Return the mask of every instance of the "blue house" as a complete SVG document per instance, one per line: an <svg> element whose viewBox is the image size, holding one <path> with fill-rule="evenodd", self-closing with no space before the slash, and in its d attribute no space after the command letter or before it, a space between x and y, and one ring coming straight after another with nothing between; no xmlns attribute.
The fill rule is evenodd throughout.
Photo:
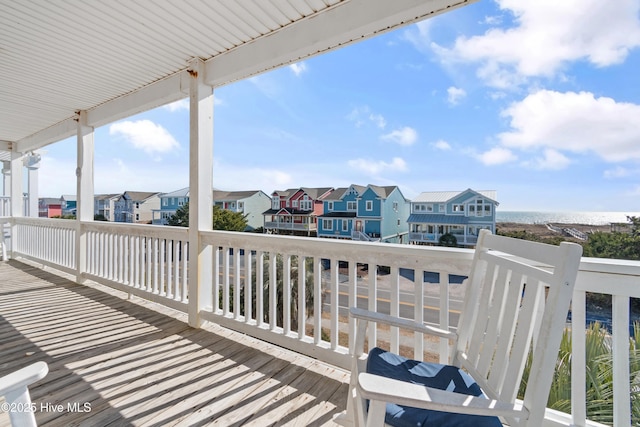
<svg viewBox="0 0 640 427"><path fill-rule="evenodd" d="M247 232L263 226L263 221L262 212L270 207L271 203L271 199L267 194L259 190L245 191L223 191L214 189L212 192L213 205L223 209L241 213L247 218ZM189 187L172 192L164 194L160 196L160 209L153 211L153 224L166 225L169 218L175 214L178 209L189 202Z"/></svg>
<svg viewBox="0 0 640 427"><path fill-rule="evenodd" d="M157 225L167 225L169 218L175 214L178 209L188 203L189 199L189 187L160 195L160 209L153 210L152 215L152 224Z"/></svg>
<svg viewBox="0 0 640 427"><path fill-rule="evenodd" d="M352 185L347 188L339 188L324 199L323 212L319 219L318 230L318 237L399 243L406 242L408 227L406 220L409 214L409 203L397 186L380 186L370 185L366 186Z"/></svg>
<svg viewBox="0 0 640 427"><path fill-rule="evenodd" d="M460 192L455 191L423 192L411 202L411 214L407 220L410 229L409 236L410 244L438 244L443 235L452 240L451 236L456 239L451 243L460 246L475 246L480 229L488 229L495 233L496 215L496 208L499 204L496 200L496 191L476 191L469 189Z"/></svg>

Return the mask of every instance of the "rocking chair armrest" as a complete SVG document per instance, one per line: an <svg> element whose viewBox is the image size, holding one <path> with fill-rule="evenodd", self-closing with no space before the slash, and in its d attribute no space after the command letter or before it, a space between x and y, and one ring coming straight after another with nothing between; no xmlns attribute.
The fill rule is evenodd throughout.
<svg viewBox="0 0 640 427"><path fill-rule="evenodd" d="M0 396L3 396L7 394L27 387L33 383L45 377L48 372L48 367L45 362L39 361L0 378Z"/></svg>
<svg viewBox="0 0 640 427"><path fill-rule="evenodd" d="M374 401L394 403L400 405L432 410L455 413L491 416L498 416L518 418L528 418L528 411L518 402L513 404L496 400L468 395L431 388L421 385L393 379L369 373L360 373L358 377L358 391L362 398L371 400L373 405Z"/></svg>
<svg viewBox="0 0 640 427"><path fill-rule="evenodd" d="M453 332L430 326L407 319L400 318L380 313L370 311L354 307L350 307L350 316L354 318L388 325L398 327L404 329L452 340L457 339L457 334Z"/></svg>

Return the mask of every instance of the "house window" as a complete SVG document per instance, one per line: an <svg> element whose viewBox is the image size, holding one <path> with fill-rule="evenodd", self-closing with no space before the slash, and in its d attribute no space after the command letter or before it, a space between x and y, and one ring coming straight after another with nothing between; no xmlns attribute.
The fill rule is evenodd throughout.
<svg viewBox="0 0 640 427"><path fill-rule="evenodd" d="M238 210L243 211L244 207L244 202L238 202Z"/></svg>
<svg viewBox="0 0 640 427"><path fill-rule="evenodd" d="M168 206L168 200L167 198L163 198L162 201L162 205L164 206Z"/></svg>
<svg viewBox="0 0 640 427"><path fill-rule="evenodd" d="M298 206L298 202L297 200L293 200L292 202L292 206L293 208L297 208Z"/></svg>
<svg viewBox="0 0 640 427"><path fill-rule="evenodd" d="M309 211L312 210L312 201L310 200L301 200L300 203L300 209Z"/></svg>
<svg viewBox="0 0 640 427"><path fill-rule="evenodd" d="M278 198L274 198L272 201L272 207L273 209L277 209L279 208L279 204L280 202Z"/></svg>
<svg viewBox="0 0 640 427"><path fill-rule="evenodd" d="M140 205L137 201L136 203L135 206L136 204L136 209L139 209L140 207Z"/></svg>
<svg viewBox="0 0 640 427"><path fill-rule="evenodd" d="M369 200L367 200L366 203L366 210L368 211L372 211L373 209L373 201Z"/></svg>
<svg viewBox="0 0 640 427"><path fill-rule="evenodd" d="M342 230L343 232L347 232L348 230L348 220L343 220L341 221L342 223Z"/></svg>
<svg viewBox="0 0 640 427"><path fill-rule="evenodd" d="M439 204L439 212L445 212L445 208L444 204Z"/></svg>
<svg viewBox="0 0 640 427"><path fill-rule="evenodd" d="M356 211L357 209L357 203L354 201L348 201L347 204L347 210L350 211Z"/></svg>
<svg viewBox="0 0 640 427"><path fill-rule="evenodd" d="M140 215L138 214L136 214L136 221L139 221L140 219Z"/></svg>
<svg viewBox="0 0 640 427"><path fill-rule="evenodd" d="M331 202L327 202L327 208L330 212L331 211L334 209L334 202L330 201Z"/></svg>
<svg viewBox="0 0 640 427"><path fill-rule="evenodd" d="M454 213L457 212L465 212L464 205L460 204L456 204L452 206L452 209Z"/></svg>
<svg viewBox="0 0 640 427"><path fill-rule="evenodd" d="M332 220L328 219L323 219L322 225L324 230L328 231L332 231L333 229L333 224Z"/></svg>
<svg viewBox="0 0 640 427"><path fill-rule="evenodd" d="M398 210L398 202L393 202L393 209L396 213Z"/></svg>

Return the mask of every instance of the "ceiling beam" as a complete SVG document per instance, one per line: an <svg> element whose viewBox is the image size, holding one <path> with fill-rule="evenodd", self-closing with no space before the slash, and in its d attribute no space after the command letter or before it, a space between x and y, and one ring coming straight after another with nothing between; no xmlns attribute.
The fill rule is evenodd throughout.
<svg viewBox="0 0 640 427"><path fill-rule="evenodd" d="M472 0L352 0L339 3L331 9L293 23L265 36L214 57L206 62L206 82L214 87L223 85L255 75L265 71L325 52L395 28L433 16L478 1Z"/></svg>

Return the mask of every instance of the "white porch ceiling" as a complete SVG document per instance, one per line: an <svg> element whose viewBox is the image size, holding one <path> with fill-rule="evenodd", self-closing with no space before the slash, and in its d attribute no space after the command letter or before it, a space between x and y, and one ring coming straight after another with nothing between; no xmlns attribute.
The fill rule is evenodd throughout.
<svg viewBox="0 0 640 427"><path fill-rule="evenodd" d="M99 126L186 97L188 89L186 70L190 60L199 57L206 62L205 81L216 87L321 53L464 5L477 0L153 0L21 0L0 0L0 152L12 149L25 152L74 135L76 131L75 113L87 109L88 125Z"/></svg>

